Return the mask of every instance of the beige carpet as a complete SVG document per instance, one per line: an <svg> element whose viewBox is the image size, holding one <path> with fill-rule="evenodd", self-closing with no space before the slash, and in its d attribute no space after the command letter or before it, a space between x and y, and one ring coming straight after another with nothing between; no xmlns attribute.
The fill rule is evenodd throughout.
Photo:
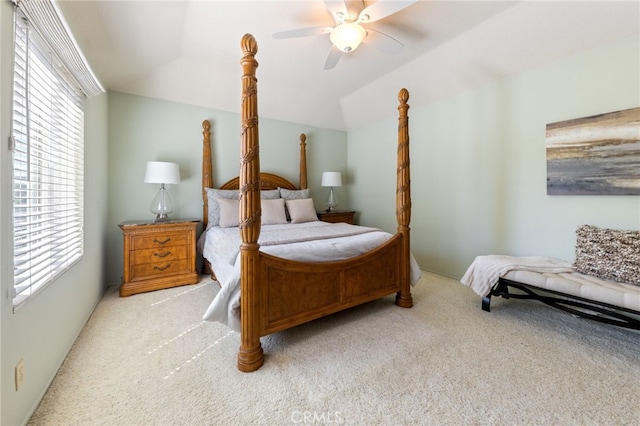
<svg viewBox="0 0 640 426"><path fill-rule="evenodd" d="M488 424L627 425L640 424L640 333L587 321L534 302L494 300L491 314L481 311L479 297L456 281L426 272L413 292L415 308L403 309L393 305L393 296L262 339L267 360L260 371L242 374L235 369L240 336L221 325L200 320L218 288L206 278L200 284L121 298L112 288L98 306L32 418L31 425L279 425L296 424L411 425L422 424L439 425Z"/></svg>

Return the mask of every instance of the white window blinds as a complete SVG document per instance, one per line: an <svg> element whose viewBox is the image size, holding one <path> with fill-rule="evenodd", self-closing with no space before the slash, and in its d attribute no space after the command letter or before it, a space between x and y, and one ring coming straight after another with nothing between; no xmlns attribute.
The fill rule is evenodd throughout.
<svg viewBox="0 0 640 426"><path fill-rule="evenodd" d="M72 80L80 87L86 96L90 98L105 92L100 82L94 74L86 59L77 44L55 0L13 0L29 22L32 28L36 30L46 44L55 53L56 59L60 61L68 72L65 77Z"/></svg>
<svg viewBox="0 0 640 426"><path fill-rule="evenodd" d="M15 21L15 55L12 134L13 163L14 309L45 285L49 283L80 259L83 253L84 127L83 97L80 91L70 84L54 57L18 10Z"/></svg>

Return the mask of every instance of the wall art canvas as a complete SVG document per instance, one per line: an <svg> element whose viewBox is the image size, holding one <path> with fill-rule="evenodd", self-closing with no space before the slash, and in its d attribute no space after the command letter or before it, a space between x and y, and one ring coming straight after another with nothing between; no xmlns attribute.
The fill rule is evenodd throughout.
<svg viewBox="0 0 640 426"><path fill-rule="evenodd" d="M640 107L548 124L546 130L547 186L547 195L640 195Z"/></svg>

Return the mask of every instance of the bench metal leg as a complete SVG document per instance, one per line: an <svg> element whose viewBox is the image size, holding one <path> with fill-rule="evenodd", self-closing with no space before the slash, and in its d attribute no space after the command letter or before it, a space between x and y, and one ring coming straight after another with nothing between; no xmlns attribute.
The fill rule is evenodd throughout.
<svg viewBox="0 0 640 426"><path fill-rule="evenodd" d="M556 297L539 294L534 291L534 287L506 279L500 278L496 286L491 290L490 294L482 298L482 309L490 313L490 306L491 296L501 296L505 298L528 299L534 299L553 307L570 313L579 317L587 318L592 320L625 328L640 330L640 312L618 307L604 303L594 301L576 296L570 296L563 293L547 289L544 292L558 296ZM525 293L523 294L510 294L507 287L513 287Z"/></svg>
<svg viewBox="0 0 640 426"><path fill-rule="evenodd" d="M488 295L482 298L482 310L488 312L490 312L491 294L490 292Z"/></svg>

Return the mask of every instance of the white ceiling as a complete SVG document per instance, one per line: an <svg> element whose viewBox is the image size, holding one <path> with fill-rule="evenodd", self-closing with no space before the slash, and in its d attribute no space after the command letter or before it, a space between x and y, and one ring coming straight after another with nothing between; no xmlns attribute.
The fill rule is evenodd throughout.
<svg viewBox="0 0 640 426"><path fill-rule="evenodd" d="M400 55L389 55L365 45L342 57L334 70L323 71L324 60L331 44L328 35L275 41L270 35L275 32L309 26L333 25L333 20L322 0L274 1L173 1L59 0L58 4L93 70L107 89L239 113L241 84L240 39L244 33L253 33L258 43L259 115L263 117L340 130L351 130L394 114L398 89L405 87L410 90L412 107L420 106L557 59L640 33L640 1L580 1L421 1L396 14L369 26L386 33L406 44Z"/></svg>

